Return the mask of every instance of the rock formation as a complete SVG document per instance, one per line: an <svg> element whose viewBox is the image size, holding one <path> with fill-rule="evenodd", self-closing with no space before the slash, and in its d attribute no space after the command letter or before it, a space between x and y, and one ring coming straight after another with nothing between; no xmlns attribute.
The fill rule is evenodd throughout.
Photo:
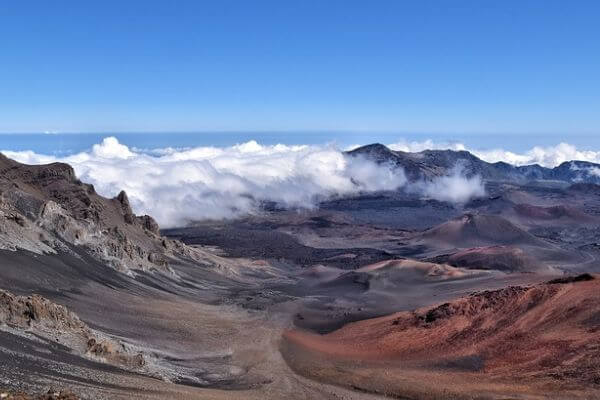
<svg viewBox="0 0 600 400"><path fill-rule="evenodd" d="M79 181L70 165L59 163L37 166L20 164L0 154L0 249L16 250L22 249L38 253L72 252L74 247L82 248L97 259L107 263L120 271L129 272L134 269L170 271L169 262L170 258L197 258L195 251L178 242L161 238L157 222L150 216L134 216L126 193L122 191L113 200L97 195L93 186Z"/></svg>
<svg viewBox="0 0 600 400"><path fill-rule="evenodd" d="M16 329L22 331L31 332L50 341L59 343L72 349L78 353L100 361L132 368L139 368L145 366L145 360L142 354L131 350L121 343L108 337L104 337L93 330L76 315L63 306L57 304L41 296L35 294L30 296L18 296L0 289L0 326L11 329Z"/></svg>

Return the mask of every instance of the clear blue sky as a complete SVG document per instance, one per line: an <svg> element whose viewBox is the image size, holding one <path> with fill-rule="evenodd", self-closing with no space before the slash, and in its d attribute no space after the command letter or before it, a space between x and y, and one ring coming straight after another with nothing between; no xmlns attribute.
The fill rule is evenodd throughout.
<svg viewBox="0 0 600 400"><path fill-rule="evenodd" d="M600 1L490 1L312 0L245 1L59 1L5 1L0 3L0 132L36 132L50 130L67 132L170 131L258 131L303 130L484 133L489 132L526 132L589 135L600 134Z"/></svg>

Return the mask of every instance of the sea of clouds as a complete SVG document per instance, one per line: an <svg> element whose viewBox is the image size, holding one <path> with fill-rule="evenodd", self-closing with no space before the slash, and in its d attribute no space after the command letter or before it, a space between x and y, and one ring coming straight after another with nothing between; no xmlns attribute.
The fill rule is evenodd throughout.
<svg viewBox="0 0 600 400"><path fill-rule="evenodd" d="M136 150L123 145L115 137L108 137L88 151L60 158L29 152L3 152L7 156L23 163L36 164L58 161L69 163L82 181L93 184L99 194L113 198L120 190L126 190L135 213L153 215L162 227L180 226L192 220L229 218L255 212L262 202L275 202L287 207L311 208L321 199L357 193L384 190L394 190L407 184L403 171L358 157L349 157L333 146L295 146L277 145L265 146L253 141L229 147L201 147L186 149Z"/></svg>
<svg viewBox="0 0 600 400"><path fill-rule="evenodd" d="M121 189L127 192L135 213L153 215L162 227L180 226L194 220L230 218L256 212L262 202L274 202L287 207L312 208L322 199L373 191L402 189L438 200L461 203L486 194L480 177L465 177L458 165L449 175L424 182L408 183L403 171L359 157L350 157L334 145L262 145L253 141L229 147L200 147L184 149L139 149L126 147L114 137L108 137L90 150L64 157L44 155L28 151L2 151L6 156L27 164L37 164L59 161L69 163L82 181L93 184L99 194L113 198ZM469 150L487 162L504 161L519 165L536 163L552 167L564 161L575 159L600 162L600 152L580 151L568 144L545 148L537 147L523 154L501 150L483 151L471 150L460 144L442 144L426 141L422 142L401 142L389 145L393 150L420 151L426 149L440 149Z"/></svg>

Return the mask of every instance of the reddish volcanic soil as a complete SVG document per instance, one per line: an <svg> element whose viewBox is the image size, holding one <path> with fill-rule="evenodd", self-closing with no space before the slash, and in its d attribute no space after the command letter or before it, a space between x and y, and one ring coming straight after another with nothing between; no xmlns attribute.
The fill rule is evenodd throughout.
<svg viewBox="0 0 600 400"><path fill-rule="evenodd" d="M600 391L600 281L588 275L575 282L548 283L529 287L511 287L499 290L481 292L432 308L400 313L349 324L329 334L321 335L295 330L286 332L282 349L287 361L296 371L314 378L366 391L413 399L488 398L598 398Z"/></svg>
<svg viewBox="0 0 600 400"><path fill-rule="evenodd" d="M520 271L533 271L540 268L540 263L526 252L519 248L511 246L489 246L487 247L480 247L472 248L460 251L449 256L444 261L455 267L474 269L492 269L509 272Z"/></svg>

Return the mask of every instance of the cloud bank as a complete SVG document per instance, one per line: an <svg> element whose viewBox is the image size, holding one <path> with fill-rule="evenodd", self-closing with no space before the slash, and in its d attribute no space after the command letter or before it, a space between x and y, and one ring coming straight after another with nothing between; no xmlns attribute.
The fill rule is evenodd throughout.
<svg viewBox="0 0 600 400"><path fill-rule="evenodd" d="M108 137L88 151L61 158L41 155L30 152L3 152L9 157L25 163L36 164L58 161L69 163L82 181L93 184L99 194L113 198L120 190L126 190L135 213L153 215L162 227L178 226L193 220L229 218L257 211L262 202L274 202L288 207L313 208L319 200L332 196L382 190L394 190L405 185L406 179L402 170L376 164L363 158L347 156L333 146L290 146L282 145L264 146L252 141L227 148L201 147L180 150L174 149L143 151L132 149L122 144L114 137Z"/></svg>
<svg viewBox="0 0 600 400"><path fill-rule="evenodd" d="M492 163L500 161L519 166L524 165L538 164L542 166L551 168L560 165L561 163L574 160L600 163L600 151L581 150L570 144L566 143L561 143L555 146L537 146L523 153L517 153L501 149L482 150L478 149L470 148L461 143L443 143L428 140L420 142L414 141L410 142L406 141L401 141L388 145L391 149L396 150L410 152L416 152L431 149L443 150L448 149L457 151L462 150L466 150L485 161Z"/></svg>
<svg viewBox="0 0 600 400"><path fill-rule="evenodd" d="M64 157L49 156L27 151L3 151L5 155L23 163L37 164L61 161L71 164L81 180L94 185L98 193L112 198L121 190L126 190L135 213L153 215L162 227L180 226L194 220L230 218L257 212L263 202L274 202L287 207L312 208L321 200L334 196L341 196L381 190L395 190L399 188L428 198L456 203L464 203L473 198L485 195L484 186L480 177L465 177L459 165L447 176L438 177L432 180L408 184L403 171L387 165L379 165L364 158L347 156L334 146L282 145L262 145L253 141L229 147L211 147L147 149L128 148L113 137L108 137L87 151ZM467 150L488 162L503 161L518 165L537 163L550 168L570 159L600 162L600 152L579 150L574 146L564 143L551 147L537 147L520 154L500 149L483 151L469 148L462 143L438 143L429 140L421 142L402 141L388 146L393 149L412 152L433 149ZM598 168L586 172L600 175Z"/></svg>
<svg viewBox="0 0 600 400"><path fill-rule="evenodd" d="M437 177L429 181L422 181L418 182L414 185L412 190L425 196L440 201L444 201L454 203L464 203L473 198L481 197L485 195L485 191L484 184L480 176L466 177L461 166L457 164L447 176L443 176Z"/></svg>

